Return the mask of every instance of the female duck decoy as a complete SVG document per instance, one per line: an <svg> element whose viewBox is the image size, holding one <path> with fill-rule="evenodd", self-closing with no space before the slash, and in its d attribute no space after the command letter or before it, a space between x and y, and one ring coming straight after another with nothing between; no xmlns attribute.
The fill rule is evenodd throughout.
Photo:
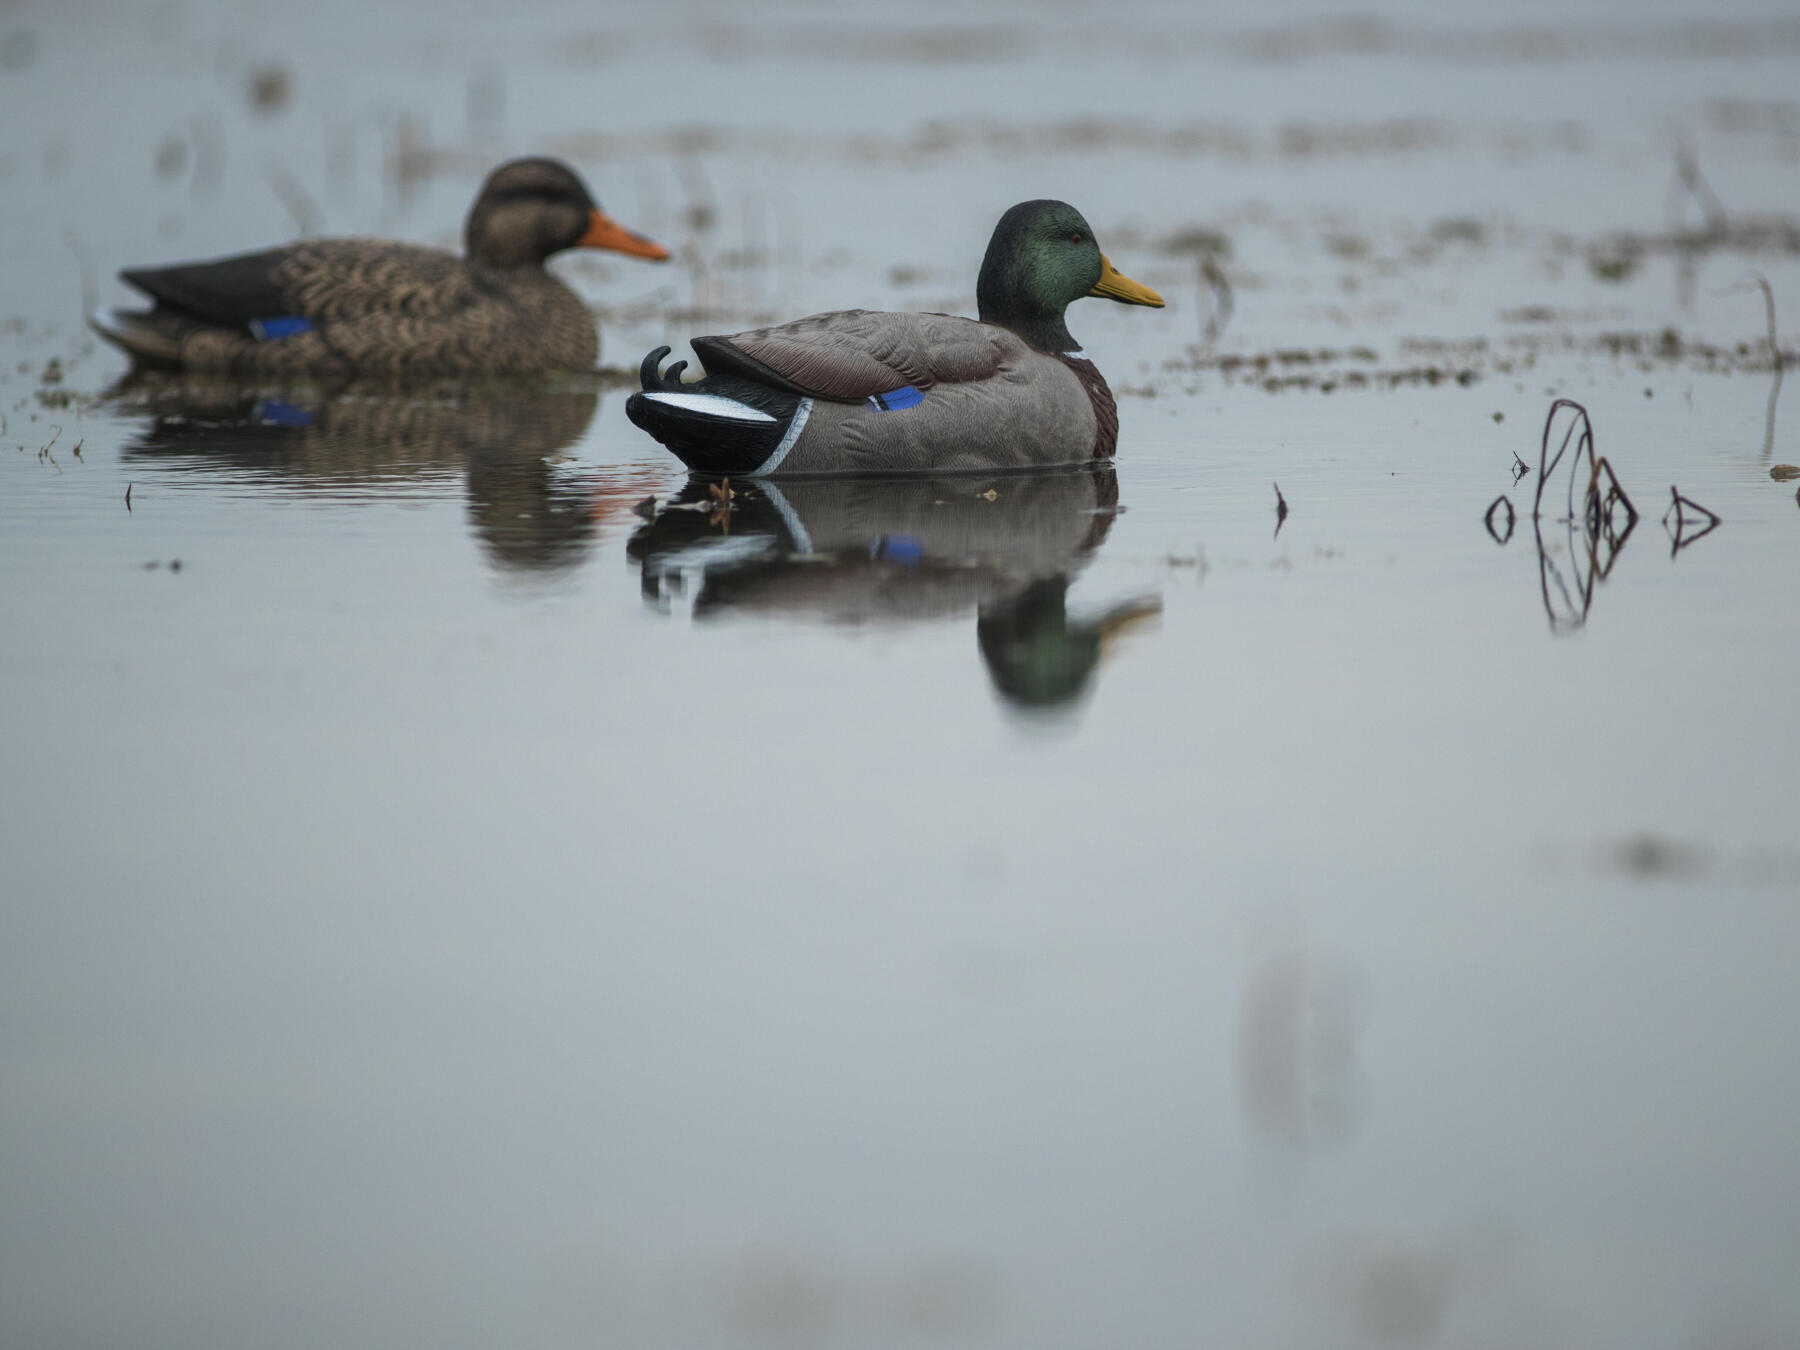
<svg viewBox="0 0 1800 1350"><path fill-rule="evenodd" d="M728 336L697 337L690 343L709 371L700 381L680 382L684 361L658 373L668 346L651 352L640 369L643 390L627 402L628 416L696 471L744 476L987 470L1073 463L1114 453L1118 416L1110 389L1064 326L1064 310L1084 295L1161 308L1158 293L1120 274L1097 247L1092 230L1078 211L1059 200L1020 203L1003 214L990 241L978 279L979 320L936 314L840 311Z"/></svg>
<svg viewBox="0 0 1800 1350"><path fill-rule="evenodd" d="M558 160L530 157L505 163L489 175L465 220L463 257L419 245L362 238L312 240L253 254L162 268L127 270L120 277L156 301L148 311L98 313L90 320L95 329L144 364L250 374L502 374L590 368L598 357L594 320L577 294L543 269L550 255L574 247L611 249L653 261L668 259L667 249L620 226L599 209L578 176Z"/></svg>

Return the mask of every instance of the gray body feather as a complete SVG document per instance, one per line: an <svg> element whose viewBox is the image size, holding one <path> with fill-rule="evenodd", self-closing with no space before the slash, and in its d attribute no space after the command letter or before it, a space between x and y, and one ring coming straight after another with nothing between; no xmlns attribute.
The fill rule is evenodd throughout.
<svg viewBox="0 0 1800 1350"><path fill-rule="evenodd" d="M759 472L783 476L849 473L935 473L1067 465L1112 454L1116 430L1104 381L1086 359L1039 352L1006 328L958 316L844 310L726 337L697 340L694 346L712 363L728 347L746 372L762 366L811 397L803 426L784 452L764 463ZM883 410L869 399L911 386L923 396L915 406Z"/></svg>

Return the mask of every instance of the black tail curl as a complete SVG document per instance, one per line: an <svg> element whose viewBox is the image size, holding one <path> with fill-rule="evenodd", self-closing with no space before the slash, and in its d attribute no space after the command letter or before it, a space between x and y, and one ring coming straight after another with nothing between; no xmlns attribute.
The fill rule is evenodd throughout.
<svg viewBox="0 0 1800 1350"><path fill-rule="evenodd" d="M677 361L664 372L659 369L661 363L672 351L671 347L664 345L656 348L647 354L640 366L640 382L644 392L679 392L683 386L679 376L687 365L686 360Z"/></svg>
<svg viewBox="0 0 1800 1350"><path fill-rule="evenodd" d="M684 360L659 368L672 349L665 345L648 352L639 368L642 391L629 397L625 406L628 419L664 444L695 471L713 474L751 474L776 450L801 401L795 394L734 374L707 374L700 380L684 383L680 378L688 363ZM768 420L737 418L651 396L668 394L715 395L765 414Z"/></svg>

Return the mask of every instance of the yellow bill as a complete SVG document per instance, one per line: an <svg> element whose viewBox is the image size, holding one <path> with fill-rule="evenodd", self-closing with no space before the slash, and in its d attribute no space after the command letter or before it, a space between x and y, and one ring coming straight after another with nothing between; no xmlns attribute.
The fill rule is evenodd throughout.
<svg viewBox="0 0 1800 1350"><path fill-rule="evenodd" d="M1156 291L1120 273L1103 253L1101 257L1103 268L1102 277L1089 292L1089 296L1107 298L1123 303L1162 308L1165 302Z"/></svg>

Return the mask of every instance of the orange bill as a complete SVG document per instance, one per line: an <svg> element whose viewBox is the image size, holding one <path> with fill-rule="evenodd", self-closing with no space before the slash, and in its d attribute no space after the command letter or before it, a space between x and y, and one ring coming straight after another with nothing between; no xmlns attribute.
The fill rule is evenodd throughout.
<svg viewBox="0 0 1800 1350"><path fill-rule="evenodd" d="M670 254L666 248L625 228L597 208L590 212L588 229L576 243L580 247L615 250L629 255L659 261L669 260Z"/></svg>
<svg viewBox="0 0 1800 1350"><path fill-rule="evenodd" d="M1164 306L1164 301L1157 292L1131 279L1118 271L1103 253L1101 257L1103 268L1101 280L1088 292L1090 296L1107 298L1124 303L1160 308Z"/></svg>

